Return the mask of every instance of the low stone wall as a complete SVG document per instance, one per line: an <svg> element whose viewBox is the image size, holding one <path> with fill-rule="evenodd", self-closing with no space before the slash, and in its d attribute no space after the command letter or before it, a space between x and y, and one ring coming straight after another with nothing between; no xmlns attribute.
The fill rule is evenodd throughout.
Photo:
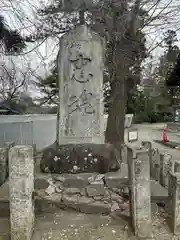
<svg viewBox="0 0 180 240"><path fill-rule="evenodd" d="M53 175L47 179L47 175L44 179L47 183L48 187L42 190L42 189L36 191L37 198L48 200L52 202L60 204L63 208L65 207L77 210L84 213L95 214L95 213L108 214L113 211L119 209L124 210L124 204L126 201L124 197L126 195L128 195L128 180L127 169L125 171L103 174L95 174L97 173L89 174L71 174ZM35 185L39 184L36 181ZM34 187L37 188L37 186Z"/></svg>
<svg viewBox="0 0 180 240"><path fill-rule="evenodd" d="M179 132L180 134L180 123L178 122L170 122L168 123L167 124L167 130L171 131L172 132Z"/></svg>

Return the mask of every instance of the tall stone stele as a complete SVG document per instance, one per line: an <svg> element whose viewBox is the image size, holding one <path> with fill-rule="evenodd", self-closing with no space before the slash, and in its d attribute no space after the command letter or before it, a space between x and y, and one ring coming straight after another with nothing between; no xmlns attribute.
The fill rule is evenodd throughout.
<svg viewBox="0 0 180 240"><path fill-rule="evenodd" d="M57 141L59 145L74 143L72 144L83 143L98 143L96 144L104 143L104 116L103 93L103 70L104 68L103 63L105 46L104 41L97 33L93 32L85 25L79 26L62 37L60 45L60 50L58 58L59 80L59 98L60 100L58 112L57 131Z"/></svg>

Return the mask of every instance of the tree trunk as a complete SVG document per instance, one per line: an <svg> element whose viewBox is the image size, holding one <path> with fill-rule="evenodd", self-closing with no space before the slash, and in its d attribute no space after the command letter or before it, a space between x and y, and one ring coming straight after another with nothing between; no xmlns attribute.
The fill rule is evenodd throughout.
<svg viewBox="0 0 180 240"><path fill-rule="evenodd" d="M107 126L105 136L105 140L110 143L117 147L124 143L124 125L125 121L126 105L127 98L126 85L126 77L123 73L123 71L122 70L122 75L117 78L116 76L116 80L112 82L112 95L111 101L109 107L109 115L107 121Z"/></svg>

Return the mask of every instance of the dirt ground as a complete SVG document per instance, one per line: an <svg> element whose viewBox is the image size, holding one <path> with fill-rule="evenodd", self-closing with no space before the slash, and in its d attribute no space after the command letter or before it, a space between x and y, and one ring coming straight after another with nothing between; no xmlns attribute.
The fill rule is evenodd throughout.
<svg viewBox="0 0 180 240"><path fill-rule="evenodd" d="M136 240L135 236L132 233L131 229L129 225L128 219L124 219L117 217L94 215L88 215L74 212L59 210L54 213L45 213L39 214L36 217L34 233L33 232L32 240L46 240L50 239L55 240ZM162 240L179 240L180 237L175 237L171 234L164 218L165 217L157 216L157 215L153 217L153 239ZM0 218L0 240L5 240L9 239L9 220Z"/></svg>

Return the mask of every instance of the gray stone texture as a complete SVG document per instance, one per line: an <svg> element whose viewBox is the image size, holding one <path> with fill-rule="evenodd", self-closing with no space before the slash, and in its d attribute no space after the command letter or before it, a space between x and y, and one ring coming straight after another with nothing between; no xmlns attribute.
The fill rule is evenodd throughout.
<svg viewBox="0 0 180 240"><path fill-rule="evenodd" d="M102 173L106 173L112 171L116 171L120 169L120 165L121 161L120 155L117 149L111 144L73 144L59 145L55 143L43 150L43 154L40 165L41 171L45 173L54 173L58 174L67 173L95 173L93 172Z"/></svg>
<svg viewBox="0 0 180 240"><path fill-rule="evenodd" d="M7 153L8 155L8 150L5 148L0 148L0 186L4 183L8 176L8 157Z"/></svg>
<svg viewBox="0 0 180 240"><path fill-rule="evenodd" d="M174 173L180 173L180 161L176 160L174 162Z"/></svg>
<svg viewBox="0 0 180 240"><path fill-rule="evenodd" d="M159 182L160 180L160 153L158 149L152 149L151 161L150 166L151 166L150 171L151 177L155 180Z"/></svg>
<svg viewBox="0 0 180 240"><path fill-rule="evenodd" d="M81 143L97 143L99 144L104 143L104 115L103 92L103 80L104 50L105 48L103 39L98 34L93 32L85 25L78 27L66 34L61 39L61 45L58 59L59 79L59 93L60 101L58 115L58 131L57 138L58 144Z"/></svg>
<svg viewBox="0 0 180 240"><path fill-rule="evenodd" d="M11 240L17 240L21 239L26 240L30 240L32 235L34 223L34 203L33 199L34 185L34 171L33 148L30 146L25 146L22 145L13 147L9 151L9 187L10 209L11 233Z"/></svg>
<svg viewBox="0 0 180 240"><path fill-rule="evenodd" d="M101 180L99 181L93 182L89 185L86 187L87 195L90 197L100 196L104 196L106 194L104 186L104 182Z"/></svg>
<svg viewBox="0 0 180 240"><path fill-rule="evenodd" d="M162 154L161 152L160 157L160 184L165 187L168 188L169 180L169 173L170 169L171 161L172 156L168 154Z"/></svg>
<svg viewBox="0 0 180 240"><path fill-rule="evenodd" d="M169 184L168 192L169 194L169 202L167 208L168 213L168 217L167 220L171 230L172 230L173 234L180 234L180 197L179 199L180 193L180 174L178 173L170 173Z"/></svg>
<svg viewBox="0 0 180 240"><path fill-rule="evenodd" d="M121 169L118 171L114 172L110 172L105 175L105 183L108 188L122 188L124 186L128 186L129 184L128 173L128 169L127 164L122 163L121 165Z"/></svg>
<svg viewBox="0 0 180 240"><path fill-rule="evenodd" d="M128 147L128 165L129 169L130 187L130 210L132 219L132 223L135 233L135 235L139 238L150 238L151 236L152 227L151 216L151 208L150 175L150 169L149 154L149 150L145 149L141 149L139 153L136 149L134 153L133 154L134 149Z"/></svg>

